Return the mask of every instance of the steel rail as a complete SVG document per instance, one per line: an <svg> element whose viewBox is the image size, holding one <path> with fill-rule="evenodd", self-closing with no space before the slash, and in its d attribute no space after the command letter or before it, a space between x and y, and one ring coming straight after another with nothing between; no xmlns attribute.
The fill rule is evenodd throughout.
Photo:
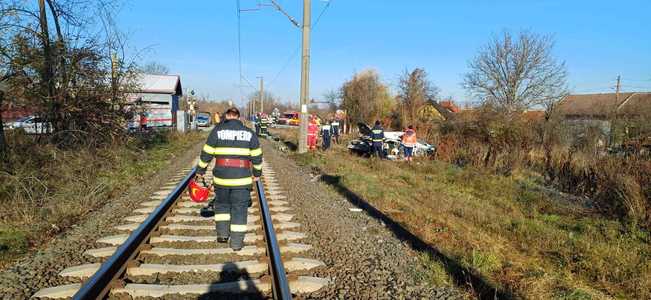
<svg viewBox="0 0 651 300"><path fill-rule="evenodd" d="M170 210L177 200L185 190L189 182L195 175L196 170L196 166L188 174L164 200L134 232L129 237L116 251L107 261L103 263L97 272L85 282L85 283L73 297L76 300L81 300L102 299L106 297L112 287L112 283L120 277L126 269L128 262L135 258L140 247L145 244L160 222Z"/></svg>
<svg viewBox="0 0 651 300"><path fill-rule="evenodd" d="M262 183L262 179L255 182L262 218L262 222L266 243L272 281L272 290L274 299L288 300L293 298L289 287L288 281L282 261L280 249L276 235L273 227L272 220L268 204L264 192L264 188Z"/></svg>

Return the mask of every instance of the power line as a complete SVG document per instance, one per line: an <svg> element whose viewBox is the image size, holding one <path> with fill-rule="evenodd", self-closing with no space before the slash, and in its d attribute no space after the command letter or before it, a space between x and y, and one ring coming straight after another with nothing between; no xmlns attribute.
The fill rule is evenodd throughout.
<svg viewBox="0 0 651 300"><path fill-rule="evenodd" d="M293 60L296 58L301 48L299 45L295 50L288 58L283 65L278 73L274 76L272 80L267 86L272 86ZM333 0L331 0L327 2L327 3L321 11L312 26L312 31L314 31L316 27L319 23L322 17L325 13L331 4Z"/></svg>
<svg viewBox="0 0 651 300"><path fill-rule="evenodd" d="M237 33L238 49L238 53L239 75L239 90L240 102L242 102L243 101L242 80L243 79L241 49L241 11L240 0L236 0L237 10Z"/></svg>

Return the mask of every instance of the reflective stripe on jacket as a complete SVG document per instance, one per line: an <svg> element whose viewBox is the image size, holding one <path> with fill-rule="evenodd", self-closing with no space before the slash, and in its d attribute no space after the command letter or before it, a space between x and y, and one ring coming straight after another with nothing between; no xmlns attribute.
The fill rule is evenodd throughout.
<svg viewBox="0 0 651 300"><path fill-rule="evenodd" d="M378 125L377 125L373 127L372 130L371 138L373 142L383 142L384 138L384 131L382 127Z"/></svg>
<svg viewBox="0 0 651 300"><path fill-rule="evenodd" d="M327 124L326 124L324 125L323 125L321 129L321 134L323 135L327 135L325 134L330 135L331 133L331 126Z"/></svg>
<svg viewBox="0 0 651 300"><path fill-rule="evenodd" d="M253 168L236 168L220 166L215 166L213 170L213 184L219 188L250 188L253 182L252 175L257 177L261 176L262 168L262 153L257 136L252 130L245 126L238 120L224 120L223 122L215 126L201 152L197 173L200 174L205 174L206 169L213 158L220 159L234 159L247 160L251 161Z"/></svg>

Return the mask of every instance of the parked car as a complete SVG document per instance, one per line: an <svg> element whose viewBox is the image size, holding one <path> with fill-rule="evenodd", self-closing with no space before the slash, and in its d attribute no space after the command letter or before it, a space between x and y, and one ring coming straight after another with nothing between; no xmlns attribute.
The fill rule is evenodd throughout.
<svg viewBox="0 0 651 300"><path fill-rule="evenodd" d="M51 133L53 128L51 124L47 122L42 118L35 116L27 116L10 123L7 129L19 130L23 130L29 134L38 134Z"/></svg>
<svg viewBox="0 0 651 300"><path fill-rule="evenodd" d="M211 117L210 113L204 112L199 112L197 115L196 119L198 128L199 127L206 127L210 126L211 122Z"/></svg>

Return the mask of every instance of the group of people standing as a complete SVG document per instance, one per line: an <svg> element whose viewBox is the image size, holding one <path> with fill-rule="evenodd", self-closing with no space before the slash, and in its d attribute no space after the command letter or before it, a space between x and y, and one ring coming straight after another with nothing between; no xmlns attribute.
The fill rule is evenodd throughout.
<svg viewBox="0 0 651 300"><path fill-rule="evenodd" d="M330 148L332 142L338 144L341 131L340 121L336 119L331 119L322 124L319 124L319 119L315 115L311 115L309 120L308 127L308 150L317 150L317 144L318 138L320 135L322 142L322 150L326 150Z"/></svg>
<svg viewBox="0 0 651 300"><path fill-rule="evenodd" d="M371 130L372 155L380 158L384 158L384 130L379 120L377 120ZM414 148L416 147L417 143L417 139L415 130L413 126L409 125L401 137L401 141L403 148L405 160L409 162L413 161Z"/></svg>

